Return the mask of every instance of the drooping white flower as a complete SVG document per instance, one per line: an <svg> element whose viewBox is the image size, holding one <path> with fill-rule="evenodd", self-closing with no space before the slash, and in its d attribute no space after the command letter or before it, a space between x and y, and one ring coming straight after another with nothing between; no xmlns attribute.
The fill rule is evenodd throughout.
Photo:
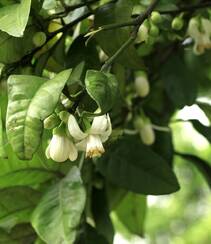
<svg viewBox="0 0 211 244"><path fill-rule="evenodd" d="M207 19L203 18L201 18L201 22L199 22L196 18L192 18L189 23L188 32L189 36L194 40L194 46L193 50L196 55L200 55L204 53L206 49L211 49L211 21Z"/></svg>
<svg viewBox="0 0 211 244"><path fill-rule="evenodd" d="M75 161L76 160L78 156L78 152L77 149L71 140L66 136L56 134L52 137L51 141L46 150L46 156L49 160L50 158L57 162L63 162L70 158L71 161Z"/></svg>
<svg viewBox="0 0 211 244"><path fill-rule="evenodd" d="M68 121L68 127L70 135L77 141L76 145L79 150L87 152L86 153L86 157L88 157L93 158L91 157L101 156L105 151L103 145L104 142L107 141L112 131L112 128L110 118L108 114L106 115L98 116L94 118L91 127L85 132L82 131L79 126L74 116L70 114Z"/></svg>

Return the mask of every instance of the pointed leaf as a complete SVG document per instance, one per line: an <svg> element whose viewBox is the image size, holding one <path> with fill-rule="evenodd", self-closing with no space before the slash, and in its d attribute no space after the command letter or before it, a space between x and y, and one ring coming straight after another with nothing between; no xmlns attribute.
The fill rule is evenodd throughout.
<svg viewBox="0 0 211 244"><path fill-rule="evenodd" d="M43 127L42 121L48 116L52 113L58 101L63 88L68 79L70 74L70 70L65 70L57 75L51 80L45 81L45 79L39 77L33 76L13 75L9 77L8 82L8 88L9 98L7 114L7 121L6 123L8 139L11 144L14 151L20 159L31 159L34 153L37 149L39 145Z"/></svg>
<svg viewBox="0 0 211 244"><path fill-rule="evenodd" d="M21 3L19 4L15 4L6 6L0 9L0 30L7 32L8 34L17 37L22 37L27 24L29 16L31 4L31 0L21 0Z"/></svg>
<svg viewBox="0 0 211 244"><path fill-rule="evenodd" d="M80 176L80 172L77 167L73 167L70 171L68 175L56 185L51 188L44 196L35 210L32 217L32 224L34 228L41 238L48 244L62 244L73 244L76 238L77 228L80 223L81 218L85 205L86 197L86 193Z"/></svg>

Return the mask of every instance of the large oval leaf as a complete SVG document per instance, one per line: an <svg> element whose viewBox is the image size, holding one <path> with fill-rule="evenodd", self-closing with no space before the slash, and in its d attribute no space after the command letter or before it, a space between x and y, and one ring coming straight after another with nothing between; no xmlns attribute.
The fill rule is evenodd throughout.
<svg viewBox="0 0 211 244"><path fill-rule="evenodd" d="M15 4L6 6L0 9L0 30L7 32L8 34L17 37L22 37L27 24L29 16L31 4L31 0L22 0L20 4Z"/></svg>
<svg viewBox="0 0 211 244"><path fill-rule="evenodd" d="M76 238L77 228L80 223L82 213L84 209L86 200L86 193L80 176L80 172L77 167L73 167L68 175L59 183L50 189L47 193L43 198L35 210L32 217L32 224L36 231L43 240L48 244L73 244Z"/></svg>
<svg viewBox="0 0 211 244"><path fill-rule="evenodd" d="M52 113L58 101L63 88L68 79L70 75L71 70L65 70L57 75L51 80L45 81L45 79L39 77L33 76L13 75L9 77L8 82L8 88L9 98L7 114L7 121L6 123L8 139L11 144L14 151L20 159L31 159L34 153L37 149L39 145L40 139L42 133L43 125L42 121L48 116Z"/></svg>
<svg viewBox="0 0 211 244"><path fill-rule="evenodd" d="M101 26L106 25L117 23L123 23L131 20L133 5L132 1L124 0L120 0L115 3L111 3L104 5L97 10L95 16L95 25L96 29ZM96 38L98 42L103 50L108 56L112 56L125 42L129 38L131 29L128 27L123 28L118 28L118 29L102 31L96 34ZM132 43L120 56L117 61L123 65L131 68L138 69L143 68L143 64L141 58L137 54L135 48Z"/></svg>
<svg viewBox="0 0 211 244"><path fill-rule="evenodd" d="M134 137L130 136L132 137L127 137L118 142L118 144L113 144L106 154L99 160L98 165L100 172L110 181L114 184L136 193L156 195L168 194L179 190L179 186L175 175L172 170L169 166L167 162L157 154L151 150L148 146L146 146L141 143L139 138Z"/></svg>

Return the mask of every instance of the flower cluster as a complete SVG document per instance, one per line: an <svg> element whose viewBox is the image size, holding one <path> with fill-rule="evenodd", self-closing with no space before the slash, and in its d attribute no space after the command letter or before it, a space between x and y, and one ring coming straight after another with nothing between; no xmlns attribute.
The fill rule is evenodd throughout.
<svg viewBox="0 0 211 244"><path fill-rule="evenodd" d="M58 130L58 128L54 129L53 136L51 141L46 150L46 157L52 159L57 162L63 162L68 159L72 161L76 160L78 156L78 151L83 151L86 153L86 157L98 157L102 155L105 151L103 145L104 142L107 141L112 131L112 127L109 115L98 116L94 118L91 125L89 129L84 132L80 129L79 125L76 119L73 115L69 115L67 123L68 125L68 131L69 137L64 131Z"/></svg>
<svg viewBox="0 0 211 244"><path fill-rule="evenodd" d="M211 49L211 21L208 19L202 18L200 19L196 18L192 18L189 23L188 30L188 34L194 41L194 46L193 50L196 55L200 55L204 53L206 49Z"/></svg>

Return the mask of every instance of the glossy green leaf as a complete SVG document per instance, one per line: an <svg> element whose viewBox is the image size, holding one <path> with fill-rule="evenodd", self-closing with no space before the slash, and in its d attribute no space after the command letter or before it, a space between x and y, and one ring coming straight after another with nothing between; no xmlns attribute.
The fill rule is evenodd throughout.
<svg viewBox="0 0 211 244"><path fill-rule="evenodd" d="M2 229L0 229L0 244L34 244L35 238L36 238L35 233L31 226L26 224L22 224L14 227L9 233L6 231Z"/></svg>
<svg viewBox="0 0 211 244"><path fill-rule="evenodd" d="M125 196L121 202L117 207L115 210L115 212L121 222L131 233L136 235L143 236L144 234L144 225L146 217L147 204L146 200L146 196L144 196L136 194L130 192Z"/></svg>
<svg viewBox="0 0 211 244"><path fill-rule="evenodd" d="M93 70L88 70L86 74L85 81L86 89L91 98L96 102L98 106L101 110L101 113L105 113L109 111L112 107L114 105L115 101L117 95L118 87L117 81L114 75L111 74Z"/></svg>
<svg viewBox="0 0 211 244"><path fill-rule="evenodd" d="M114 3L109 3L101 7L96 11L95 18L95 28L97 28L106 25L117 23L123 23L131 20L132 11L133 7L132 1L125 0L121 0ZM96 38L100 46L103 50L109 57L113 55L125 42L129 38L131 29L130 27L122 28L111 30L102 31L96 34ZM120 56L116 61L123 65L131 68L138 69L143 68L143 63L141 59L137 54L132 43Z"/></svg>
<svg viewBox="0 0 211 244"><path fill-rule="evenodd" d="M185 63L183 58L178 55L174 55L162 68L161 72L162 74L162 78L165 84L165 88L167 93L169 97L172 101L175 106L176 107L181 108L186 105L192 105L194 102L196 98L197 94L197 80L195 75L194 72L189 69Z"/></svg>
<svg viewBox="0 0 211 244"><path fill-rule="evenodd" d="M21 3L19 4L15 4L6 6L0 9L0 30L7 32L8 34L17 37L22 37L27 24L29 16L31 4L31 0L21 0Z"/></svg>
<svg viewBox="0 0 211 244"><path fill-rule="evenodd" d="M119 141L118 140L118 145L114 144L108 149L106 153L98 162L98 167L100 171L110 182L133 192L138 193L144 194L159 195L171 193L179 190L178 182L174 173L166 161L148 147L142 144L139 137L131 137L126 137Z"/></svg>
<svg viewBox="0 0 211 244"><path fill-rule="evenodd" d="M71 70L65 70L57 75L51 80L45 81L45 79L39 77L33 76L13 75L9 77L8 82L8 88L9 98L7 116L7 123L6 123L8 139L11 144L14 151L20 159L31 159L34 153L37 149L39 145L43 127L42 121L52 113L58 101L63 88L69 77Z"/></svg>
<svg viewBox="0 0 211 244"><path fill-rule="evenodd" d="M70 171L69 174L56 185L51 188L44 196L38 205L33 214L32 219L32 224L34 228L41 238L48 244L62 244L73 244L76 238L78 225L80 224L81 216L83 212L85 206L86 198L86 193L80 176L80 172L77 167L73 167Z"/></svg>
<svg viewBox="0 0 211 244"><path fill-rule="evenodd" d="M0 228L4 228L5 230L9 230L15 226L17 224L23 223L30 222L30 217L33 210L38 202L40 198L40 193L27 187L14 187L10 188L5 188L0 190L0 197L1 201L0 208Z"/></svg>

